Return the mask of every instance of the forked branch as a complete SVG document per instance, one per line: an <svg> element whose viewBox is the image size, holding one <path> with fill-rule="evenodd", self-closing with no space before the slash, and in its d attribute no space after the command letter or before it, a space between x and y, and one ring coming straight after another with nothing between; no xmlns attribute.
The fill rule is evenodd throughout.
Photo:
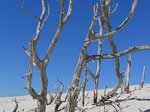
<svg viewBox="0 0 150 112"><path fill-rule="evenodd" d="M23 47L23 48L25 52L29 57L29 68L28 72L26 76L27 82L27 89L29 93L32 97L38 101L38 112L45 112L46 110L46 106L48 102L47 101L47 94L48 80L46 72L46 70L50 57L51 56L53 51L62 31L64 25L67 21L71 15L72 9L72 1L74 0L70 0L69 5L68 12L66 16L65 15L65 8L64 10L65 4L65 0L61 0L60 16L59 23L56 33L54 36L52 41L51 44L50 44L45 57L43 58L45 59L40 59L37 52L37 47L38 41L40 37L41 32L43 29L46 22L47 21L50 14L50 7L48 3L48 8L46 8L46 0L41 0L41 5L42 9L40 17L38 17L38 21L36 31L34 36L30 42L29 46L29 50ZM36 67L37 67L40 73L41 83L42 87L41 88L41 92L38 94L34 89L32 86L32 74L33 64L35 68ZM59 96L61 96L62 93L61 92ZM47 12L47 16L46 14ZM65 21L64 19L65 17Z"/></svg>
<svg viewBox="0 0 150 112"><path fill-rule="evenodd" d="M44 60L45 65L47 66L48 63L53 51L56 44L59 38L63 28L64 24L67 22L71 15L72 11L73 0L69 0L69 4L68 8L69 6L67 13L65 17L64 12L65 14L64 9L65 1L63 0L61 0L61 7L60 14L60 18L57 30L54 36L52 42L51 40L51 44L50 44L45 57Z"/></svg>
<svg viewBox="0 0 150 112"><path fill-rule="evenodd" d="M112 31L102 35L98 33L93 33L93 40L94 40L102 38L106 38L110 36L114 36L116 34L126 26L129 22L133 16L138 3L138 0L134 0L133 5L132 3L132 7L128 15L124 20L116 29Z"/></svg>

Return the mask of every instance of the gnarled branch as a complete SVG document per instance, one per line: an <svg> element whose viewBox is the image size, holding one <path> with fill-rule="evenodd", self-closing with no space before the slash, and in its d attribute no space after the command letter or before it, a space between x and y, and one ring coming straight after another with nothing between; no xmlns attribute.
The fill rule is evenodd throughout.
<svg viewBox="0 0 150 112"><path fill-rule="evenodd" d="M132 7L128 15L124 20L116 29L112 31L107 33L107 34L100 35L99 33L93 33L93 40L100 39L100 38L104 38L108 37L113 36L116 34L126 26L129 22L133 16L138 3L138 0L134 0L133 5L132 3Z"/></svg>
<svg viewBox="0 0 150 112"><path fill-rule="evenodd" d="M131 47L123 51L113 54L109 54L97 55L93 55L87 56L87 62L91 61L92 60L108 59L112 59L124 56L131 53L138 52L136 51L150 50L150 45L145 45L141 46L137 46Z"/></svg>

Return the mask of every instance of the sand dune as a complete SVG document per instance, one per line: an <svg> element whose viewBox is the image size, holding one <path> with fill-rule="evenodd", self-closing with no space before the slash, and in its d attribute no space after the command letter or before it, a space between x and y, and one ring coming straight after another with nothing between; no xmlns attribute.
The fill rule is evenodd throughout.
<svg viewBox="0 0 150 112"><path fill-rule="evenodd" d="M139 86L132 86L131 89L131 94L124 94L126 93L120 94L119 90L118 92L118 95L111 99L112 101L116 100L114 99L119 96L118 100L120 101L119 104L120 104L118 108L118 106L116 106L116 109L121 112L150 112L150 84L148 84L143 87L145 88L140 89ZM13 108L14 110L15 104L14 100L15 98L19 105L19 106L17 111L22 112L32 112L33 109L36 108L37 104L36 100L34 100L29 96L28 95L26 96L8 97L0 97L0 112L12 112ZM88 91L87 93L86 91L86 99L85 104L86 104L85 108L87 107L90 108L86 110L85 112L104 112L104 106L97 106L99 107L92 106L91 105L92 101L92 91ZM53 112L55 103L47 106L47 111L45 112ZM113 107L109 105L106 105L105 108L106 111L109 112L115 112ZM99 95L100 97L103 93L103 90L99 90ZM81 105L81 102L79 102L78 107L79 105L79 109ZM79 100L81 98L80 96ZM80 111L78 110L77 110L78 112ZM91 106L91 108L88 107L90 107ZM109 89L108 90L109 92Z"/></svg>

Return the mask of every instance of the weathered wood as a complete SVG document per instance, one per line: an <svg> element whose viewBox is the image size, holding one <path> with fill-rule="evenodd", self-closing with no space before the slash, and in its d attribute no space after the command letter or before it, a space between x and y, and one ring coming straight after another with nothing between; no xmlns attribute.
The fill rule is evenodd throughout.
<svg viewBox="0 0 150 112"><path fill-rule="evenodd" d="M129 89L130 85L130 81L131 69L131 54L129 54L127 58L127 66L125 74L126 74L125 85L124 89L126 93L129 93L130 91L130 87Z"/></svg>
<svg viewBox="0 0 150 112"><path fill-rule="evenodd" d="M101 35L98 33L93 33L93 40L99 39L106 38L111 36L112 37L116 36L114 35L116 34L123 29L124 29L124 28L129 22L132 18L136 9L138 2L138 0L134 0L133 5L132 3L132 7L128 15L123 21L115 30L108 32L105 34ZM101 4L103 2L104 3L103 6L105 6L106 9L109 7L105 5L107 4L105 3L101 0ZM110 5L109 3L108 5Z"/></svg>
<svg viewBox="0 0 150 112"><path fill-rule="evenodd" d="M40 59L37 52L37 46L40 36L41 32L44 27L45 23L46 22L48 18L50 13L50 8L48 3L48 11L46 8L46 0L41 0L41 4L42 10L40 17L39 17L37 26L35 34L33 38L30 42L29 50L28 50L24 48L25 53L29 56L29 69L27 75L26 73L27 85L27 89L29 93L33 98L34 99L36 99L38 104L37 112L45 112L46 110L46 106L48 102L47 101L47 94L48 80L46 72L46 69L51 56L56 45L56 44L58 41L63 28L63 27L70 17L72 12L72 1L74 0L69 0L69 4L67 13L66 16L64 11L65 9L65 1L63 0L61 0L60 16L59 23L57 30L53 38L51 43L50 44L45 56L44 59ZM40 72L41 83L42 85L41 92L39 93L38 94L32 86L32 71L33 67L37 67L39 72ZM47 16L46 17L46 12L48 12ZM58 103L57 105L59 105Z"/></svg>
<svg viewBox="0 0 150 112"><path fill-rule="evenodd" d="M94 26L97 19L98 7L98 5L95 5L93 10L94 14L93 18L91 22L91 24L89 30L89 31L86 38L82 49L80 54L79 58L74 74L73 78L72 83L69 88L68 91L67 104L65 108L65 112L74 112L75 110L76 105L77 107L77 102L78 96L80 91L79 86L81 75L82 70L85 65L87 50L90 44L90 41L87 40L91 40L91 38Z"/></svg>
<svg viewBox="0 0 150 112"><path fill-rule="evenodd" d="M144 66L143 69L142 78L141 83L140 87L141 86L142 89L144 85L145 78L146 66Z"/></svg>
<svg viewBox="0 0 150 112"><path fill-rule="evenodd" d="M134 0L132 7L126 19L114 30L111 29L111 25L109 19L110 13L108 10L109 7L111 3L111 0L100 0L101 2L101 8L100 13L101 11L101 16L103 19L102 23L104 23L107 32L106 34L98 33L94 32L94 27L98 17L97 16L98 11L96 7L94 9L94 14L93 19L90 26L89 31L85 40L83 47L81 51L75 72L73 78L72 83L69 88L68 91L68 93L67 104L65 108L65 112L74 112L76 106L78 109L77 105L77 101L80 89L79 88L78 89L81 76L81 74L83 67L87 70L87 72L91 77L95 83L94 92L94 102L96 102L97 98L98 81L99 77L100 69L100 63L101 59L114 59L115 63L115 70L118 81L117 85L113 88L114 89L106 94L108 95L105 95L105 99L110 98L110 96L111 96L116 93L122 82L122 73L120 73L120 64L119 57L134 51L140 50L138 48L134 48L128 51L122 52L124 53L118 54L118 52L117 47L113 39L113 38L115 35L117 33L125 27L131 19L135 11L138 1L139 0ZM101 51L96 55L89 56L87 53L87 50L90 44L95 40L101 39L106 38L104 37L108 38L111 47L112 53L113 54L106 54L102 55L101 52ZM97 60L97 68L96 77L95 75L89 68L86 64L90 61L92 61L93 60ZM99 50L102 50L100 48L101 46L99 42ZM102 31L102 28L101 29Z"/></svg>
<svg viewBox="0 0 150 112"><path fill-rule="evenodd" d="M120 86L122 82L122 74L120 72L120 63L119 58L116 58L114 59L115 63L115 69L116 75L118 79L118 83L117 84L111 91L107 93L106 98L113 95L118 89ZM102 7L101 11L102 9L102 15L104 16L105 26L106 24L106 29L108 33L112 32L111 26L109 18L109 14L108 9L105 5L105 1L103 0L101 0ZM114 54L118 52L117 49L117 47L112 37L113 37L113 35L109 35L108 37L109 43L111 47L112 53Z"/></svg>
<svg viewBox="0 0 150 112"><path fill-rule="evenodd" d="M150 50L150 45L143 45L141 46L137 46L131 47L127 49L120 52L114 54L110 54L96 55L91 55L87 56L87 62L94 60L107 59L112 59L121 57L126 55L129 54L140 51L146 50Z"/></svg>
<svg viewBox="0 0 150 112"><path fill-rule="evenodd" d="M85 93L86 87L88 80L87 74L88 76L87 71L86 69L85 74L85 78L83 82L82 89L82 106L85 106Z"/></svg>
<svg viewBox="0 0 150 112"><path fill-rule="evenodd" d="M94 88L93 92L94 94L93 103L97 103L98 97L98 87L100 74L101 68L101 59L99 60L97 60L97 66L94 80ZM103 34L104 24L103 17L99 17L99 22L98 20L99 24L99 28L100 28L99 34L102 35ZM102 39L98 39L98 43L97 47L98 45L97 54L100 55L102 54ZM111 4L111 0L109 0L107 5L108 5L110 1Z"/></svg>

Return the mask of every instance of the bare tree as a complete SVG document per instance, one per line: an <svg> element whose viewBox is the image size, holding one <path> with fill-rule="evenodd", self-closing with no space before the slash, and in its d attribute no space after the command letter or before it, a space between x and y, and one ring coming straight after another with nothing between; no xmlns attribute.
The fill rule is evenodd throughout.
<svg viewBox="0 0 150 112"><path fill-rule="evenodd" d="M38 112L45 112L46 108L47 100L47 95L48 79L46 73L46 69L48 65L50 58L56 45L56 44L58 41L63 28L63 27L70 17L71 16L72 8L72 1L74 0L69 0L69 4L67 13L65 15L65 0L61 0L60 17L58 27L54 36L51 43L50 44L47 51L45 56L44 59L40 59L37 52L37 46L40 36L41 32L43 29L46 22L48 18L50 13L50 9L49 4L47 9L46 4L47 4L46 0L41 0L41 4L42 10L40 17L37 17L38 21L38 22L35 34L32 39L29 43L29 49L24 48L25 52L29 57L29 69L27 74L26 75L27 85L27 89L29 93L32 97L38 101ZM41 92L39 93L38 94L32 86L32 75L33 67L37 67L40 72L41 81L42 85ZM48 12L47 16L46 17L46 12Z"/></svg>
<svg viewBox="0 0 150 112"><path fill-rule="evenodd" d="M130 80L131 68L131 55L132 54L128 55L127 60L127 65L126 72L124 73L126 73L125 86L124 90L128 93L129 93L129 88L130 84L129 86L130 82L129 84Z"/></svg>
<svg viewBox="0 0 150 112"><path fill-rule="evenodd" d="M141 83L140 87L141 86L142 89L144 85L145 78L146 66L144 66L143 69L142 78Z"/></svg>
<svg viewBox="0 0 150 112"><path fill-rule="evenodd" d="M95 5L93 11L94 9L94 15L90 26L89 31L86 38L82 49L80 54L78 62L74 75L72 83L70 87L69 87L67 100L67 104L65 110L65 112L74 112L75 110L76 105L77 107L77 101L79 94L80 90L79 86L81 74L83 67L86 66L84 67L89 68L85 65L86 61L86 58L87 50L90 44L89 40L91 40L91 35L92 37L93 30L97 17L98 9L98 5ZM88 72L90 71L87 69L87 73Z"/></svg>
<svg viewBox="0 0 150 112"><path fill-rule="evenodd" d="M97 96L98 81L100 72L100 64L102 59L113 59L115 63L115 69L116 75L118 80L116 86L103 97L102 101L106 100L115 94L120 87L122 83L123 77L122 79L122 74L120 71L120 60L119 60L121 56L124 56L130 53L143 50L150 50L150 46L148 45L138 46L130 47L129 49L119 52L118 53L117 46L114 40L113 41L113 37L127 25L131 19L134 13L138 3L138 0L134 0L132 6L132 7L128 15L120 25L113 30L112 29L110 21L110 16L112 13L111 9L110 11L110 5L111 7L112 0L100 0L101 8L99 12L98 7L97 3L94 7L94 13L86 38L84 42L83 47L80 53L79 59L75 70L73 78L72 83L68 89L67 104L65 108L65 112L74 112L76 106L78 109L77 104L77 100L79 95L80 89L80 85L81 73L83 69L87 71L88 75L90 75L94 82L95 87L94 88L94 102L96 102ZM101 52L102 42L101 44L103 38L107 38L109 41L112 53L113 54L102 54ZM89 45L95 41L99 41L99 45L98 52L96 55L88 55L87 52ZM97 61L97 69L96 76L90 69L87 63L91 61ZM100 29L100 32L95 32L94 29L95 25L99 19L100 23L99 25ZM105 28L106 34L103 34L103 28ZM98 13L101 13L100 17L99 15L98 17Z"/></svg>
<svg viewBox="0 0 150 112"><path fill-rule="evenodd" d="M62 31L63 27L70 17L72 12L72 5L73 0L69 0L68 10L67 11L65 15L65 0L61 0L60 17L58 27L54 36L49 46L45 56L43 59L40 59L37 52L37 47L41 32L42 31L47 20L50 14L50 8L49 3L47 6L46 0L41 0L41 3L42 9L40 17L34 16L32 16L38 20L36 31L35 34L29 43L29 49L27 49L23 47L25 52L29 57L29 69L27 75L26 73L27 85L27 89L29 93L32 97L38 101L38 112L45 112L47 104L51 104L55 99L55 103L56 105L54 111L59 111L63 109L67 112L74 112L78 102L78 98L81 88L80 82L81 77L81 73L84 69L86 71L88 75L92 78L94 83L94 87L93 91L94 95L93 101L95 105L100 103L101 102L105 105L105 101L109 101L108 99L116 93L122 83L123 77L122 79L122 74L120 71L120 57L121 57L134 52L144 50L150 50L150 45L137 46L131 47L129 49L119 52L118 53L118 48L114 40L113 39L118 32L125 28L126 25L128 24L132 17L134 13L138 3L138 0L134 0L132 6L132 7L128 15L123 21L120 25L119 25L113 30L111 26L110 19L110 15L112 15L115 11L117 6L112 10L110 10L111 4L112 4L112 0L100 0L100 8L99 10L98 4L94 5L93 12L93 17L91 21L90 27L84 42L80 53L78 62L74 73L72 82L68 89L67 94L67 96L65 100L66 104L62 109L58 109L62 103L61 97L63 93L63 88L62 84L58 87L61 87L57 93L56 97L51 98L53 100L48 103L47 99L47 95L48 79L46 73L46 69L57 42L58 42L60 35ZM118 80L116 85L111 91L107 92L101 100L97 102L98 96L98 87L101 68L101 61L105 59L113 59L115 64L114 71L115 69L116 76ZM39 69L41 80L42 85L41 92L39 93L38 94L32 86L32 79L33 69L34 67ZM102 51L103 39L108 39L112 53L110 54L103 54ZM88 55L87 51L91 43L95 42L93 41L97 41L98 45L97 44L98 48L96 55ZM96 72L95 74L93 73L88 65L90 61L96 61L97 63ZM83 99L84 97L86 84L87 82L85 79L83 90ZM99 31L97 32L94 30L97 23L98 23L99 27ZM127 85L129 85L129 81L128 80ZM83 106L84 104L84 98L83 100ZM112 103L111 101L108 103Z"/></svg>

